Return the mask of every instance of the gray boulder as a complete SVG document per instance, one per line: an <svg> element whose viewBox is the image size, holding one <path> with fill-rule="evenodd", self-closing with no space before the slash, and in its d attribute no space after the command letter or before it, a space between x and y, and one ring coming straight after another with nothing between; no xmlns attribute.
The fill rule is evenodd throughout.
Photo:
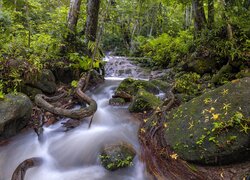
<svg viewBox="0 0 250 180"><path fill-rule="evenodd" d="M164 140L183 159L189 161L204 164L226 164L244 160L250 159L250 93L249 89L250 85L250 78L243 78L245 79L235 80L210 92L204 94L190 101L171 111L168 115L167 126L164 132Z"/></svg>
<svg viewBox="0 0 250 180"><path fill-rule="evenodd" d="M53 75L52 71L51 71L47 69L43 69L41 73L37 78L37 79L30 80L25 83L33 87L41 90L45 93L49 93L51 94L55 92L56 90L55 76Z"/></svg>
<svg viewBox="0 0 250 180"><path fill-rule="evenodd" d="M122 142L123 143L119 143L110 145L106 145L103 149L99 157L101 162L102 166L108 170L113 171L117 170L118 169L128 167L133 165L133 159L136 154L136 153L133 147L130 145L126 143Z"/></svg>
<svg viewBox="0 0 250 180"><path fill-rule="evenodd" d="M3 100L0 100L0 138L7 138L12 136L16 134L23 128L27 125L31 117L32 109L32 104L30 100L26 95L19 93L17 94L7 94Z"/></svg>

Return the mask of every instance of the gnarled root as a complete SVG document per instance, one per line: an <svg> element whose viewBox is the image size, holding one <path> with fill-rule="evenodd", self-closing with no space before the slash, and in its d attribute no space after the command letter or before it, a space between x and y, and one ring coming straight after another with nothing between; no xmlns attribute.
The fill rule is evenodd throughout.
<svg viewBox="0 0 250 180"><path fill-rule="evenodd" d="M166 116L166 112L170 110L176 106L175 98L171 88L170 93L170 99L165 100L163 104L161 105L161 109L156 109L152 114L149 121L141 125L141 129L144 129L139 132L139 139L142 146L142 160L145 161L147 169L153 177L153 179L167 179L171 180L178 179L195 179L200 180L205 178L201 173L193 171L186 162L178 158L171 150L164 140L164 124ZM147 124L153 121L158 122L153 126Z"/></svg>
<svg viewBox="0 0 250 180"><path fill-rule="evenodd" d="M48 102L49 101L55 99L46 96L42 94L39 94L35 96L35 101L36 105L54 114L62 116L67 117L74 119L82 119L86 117L88 117L92 115L96 112L97 108L97 104L96 101L87 96L85 93L83 93L82 89L85 89L87 83L89 78L89 74L87 77L87 82L85 76L81 77L81 78L79 81L75 92L80 102L86 102L89 106L84 108L76 109L66 109L58 107L56 107Z"/></svg>
<svg viewBox="0 0 250 180"><path fill-rule="evenodd" d="M24 180L25 175L27 170L30 168L40 165L42 160L41 159L41 158L34 157L34 158L27 159L20 164L19 165L15 170L12 176L11 180Z"/></svg>

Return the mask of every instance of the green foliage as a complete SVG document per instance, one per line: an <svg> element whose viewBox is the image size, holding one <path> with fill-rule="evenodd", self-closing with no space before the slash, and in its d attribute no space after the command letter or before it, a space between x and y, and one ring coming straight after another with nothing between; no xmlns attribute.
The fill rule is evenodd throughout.
<svg viewBox="0 0 250 180"><path fill-rule="evenodd" d="M71 82L71 86L75 88L77 87L78 83L79 82L74 80Z"/></svg>
<svg viewBox="0 0 250 180"><path fill-rule="evenodd" d="M175 90L180 93L184 93L190 95L195 94L193 95L197 95L201 89L201 85L199 81L201 77L200 76L199 74L195 73L186 73L176 78L175 85Z"/></svg>
<svg viewBox="0 0 250 180"><path fill-rule="evenodd" d="M128 156L125 158L116 158L115 160L111 161L109 160L113 158L112 157L108 155L99 155L100 160L105 164L106 162L110 162L105 166L108 170L112 170L125 167L129 167L133 165L133 158L132 156Z"/></svg>
<svg viewBox="0 0 250 180"><path fill-rule="evenodd" d="M0 81L0 100L4 98L3 88L3 84L1 79Z"/></svg>
<svg viewBox="0 0 250 180"><path fill-rule="evenodd" d="M187 31L180 31L176 37L171 36L167 34L163 34L156 38L151 39L147 41L147 43L141 46L142 52L148 57L152 58L152 65L154 66L167 67L170 63L171 65L175 64L180 61L183 56L188 53L189 48L192 42L192 35Z"/></svg>

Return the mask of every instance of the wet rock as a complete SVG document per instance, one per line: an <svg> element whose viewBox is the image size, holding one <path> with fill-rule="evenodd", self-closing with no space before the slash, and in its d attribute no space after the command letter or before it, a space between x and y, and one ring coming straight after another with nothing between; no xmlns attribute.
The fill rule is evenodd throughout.
<svg viewBox="0 0 250 180"><path fill-rule="evenodd" d="M149 81L139 80L135 80L131 78L126 78L128 79L123 80L118 87L115 93L115 95L121 91L123 91L131 95L136 95L139 90L142 89L143 89L149 92L154 94L158 94L159 92L159 91L158 87L154 85L154 84Z"/></svg>
<svg viewBox="0 0 250 180"><path fill-rule="evenodd" d="M7 94L3 100L0 100L0 138L7 138L12 136L16 134L23 128L27 125L30 119L32 110L32 104L30 100L26 95L19 93L17 94Z"/></svg>
<svg viewBox="0 0 250 180"><path fill-rule="evenodd" d="M188 66L188 69L192 71L202 75L206 73L210 73L214 71L217 68L217 64L215 60L213 59L194 59L190 60L190 61L187 66Z"/></svg>
<svg viewBox="0 0 250 180"><path fill-rule="evenodd" d="M109 104L115 106L120 106L125 104L127 102L122 98L112 98L109 100Z"/></svg>
<svg viewBox="0 0 250 180"><path fill-rule="evenodd" d="M114 94L113 98L120 98L124 99L125 102L131 102L133 97L129 94L123 91L116 91L115 96Z"/></svg>
<svg viewBox="0 0 250 180"><path fill-rule="evenodd" d="M169 83L166 82L161 80L151 80L150 82L159 88L161 91L166 93L167 92L168 92L171 87L169 84Z"/></svg>
<svg viewBox="0 0 250 180"><path fill-rule="evenodd" d="M28 85L24 85L22 88L22 93L26 94L31 100L34 100L36 95L38 94L42 94L43 93L42 90L41 90L37 88L32 87Z"/></svg>
<svg viewBox="0 0 250 180"><path fill-rule="evenodd" d="M43 69L41 73L37 78L37 79L27 81L26 84L30 85L31 86L41 90L45 93L49 93L51 94L55 92L56 91L56 87L55 78L52 72L53 71L47 70L49 69L44 69L44 71Z"/></svg>
<svg viewBox="0 0 250 180"><path fill-rule="evenodd" d="M161 104L161 100L153 94L148 92L144 90L140 90L135 97L129 107L129 111L132 112L142 112L146 111L151 110L157 107Z"/></svg>
<svg viewBox="0 0 250 180"><path fill-rule="evenodd" d="M122 142L123 143L114 144L110 145L106 145L103 149L99 157L101 162L102 166L108 170L112 171L119 170L117 169L128 167L133 165L133 158L135 157L136 153L136 152L132 146L130 144Z"/></svg>
<svg viewBox="0 0 250 180"><path fill-rule="evenodd" d="M178 108L171 111L168 115L167 127L164 133L164 139L166 143L170 145L179 156L185 160L203 164L225 164L250 159L250 108L249 104L250 100L250 93L249 89L250 85L250 78L245 78L240 80L235 80L210 92L204 94L182 105Z"/></svg>

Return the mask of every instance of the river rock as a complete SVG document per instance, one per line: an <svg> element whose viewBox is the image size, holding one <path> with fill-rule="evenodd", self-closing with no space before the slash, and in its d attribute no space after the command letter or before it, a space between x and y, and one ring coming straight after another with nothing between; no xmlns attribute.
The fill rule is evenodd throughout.
<svg viewBox="0 0 250 180"><path fill-rule="evenodd" d="M207 164L226 164L244 160L250 159L250 108L249 104L250 100L250 93L249 89L250 85L250 78L243 78L245 79L235 80L220 87L212 91L195 98L192 100L171 111L168 115L167 126L164 132L164 140L182 159L196 163Z"/></svg>
<svg viewBox="0 0 250 180"><path fill-rule="evenodd" d="M14 135L27 125L31 117L32 109L32 104L29 98L25 95L21 93L17 93L19 94L7 94L3 100L0 100L0 138L7 138Z"/></svg>
<svg viewBox="0 0 250 180"><path fill-rule="evenodd" d="M135 80L131 78L125 78L120 84L116 90L115 95L116 95L121 91L122 91L134 96L135 95L136 95L139 90L142 89L143 89L149 92L154 94L158 94L159 92L159 88L155 85L149 81L139 80Z"/></svg>
<svg viewBox="0 0 250 180"><path fill-rule="evenodd" d="M23 85L21 89L22 93L26 94L31 100L34 100L36 95L38 94L42 94L43 93L42 90L38 89L39 88L32 87L28 85Z"/></svg>
<svg viewBox="0 0 250 180"><path fill-rule="evenodd" d="M38 79L33 80L29 80L29 81L25 83L31 86L41 90L45 93L47 93L51 94L55 92L56 91L56 87L55 78L52 72L53 71L51 71L47 69L43 69L41 73L37 78Z"/></svg>
<svg viewBox="0 0 250 180"><path fill-rule="evenodd" d="M118 106L124 105L126 102L123 98L111 98L109 101L109 105Z"/></svg>
<svg viewBox="0 0 250 180"><path fill-rule="evenodd" d="M151 110L157 107L161 104L161 100L153 94L148 92L144 90L139 90L137 94L133 100L129 107L129 111L132 112L142 112Z"/></svg>
<svg viewBox="0 0 250 180"><path fill-rule="evenodd" d="M118 169L128 167L133 165L133 158L135 157L136 153L136 152L132 146L132 145L123 142L121 143L113 144L109 145L105 145L99 157L100 157L100 159L102 166L108 170L113 171L117 170Z"/></svg>
<svg viewBox="0 0 250 180"><path fill-rule="evenodd" d="M199 58L201 59L197 58L199 59L191 59L188 64L188 69L192 71L202 75L206 73L210 73L214 71L218 65L216 61L213 59L205 59Z"/></svg>

